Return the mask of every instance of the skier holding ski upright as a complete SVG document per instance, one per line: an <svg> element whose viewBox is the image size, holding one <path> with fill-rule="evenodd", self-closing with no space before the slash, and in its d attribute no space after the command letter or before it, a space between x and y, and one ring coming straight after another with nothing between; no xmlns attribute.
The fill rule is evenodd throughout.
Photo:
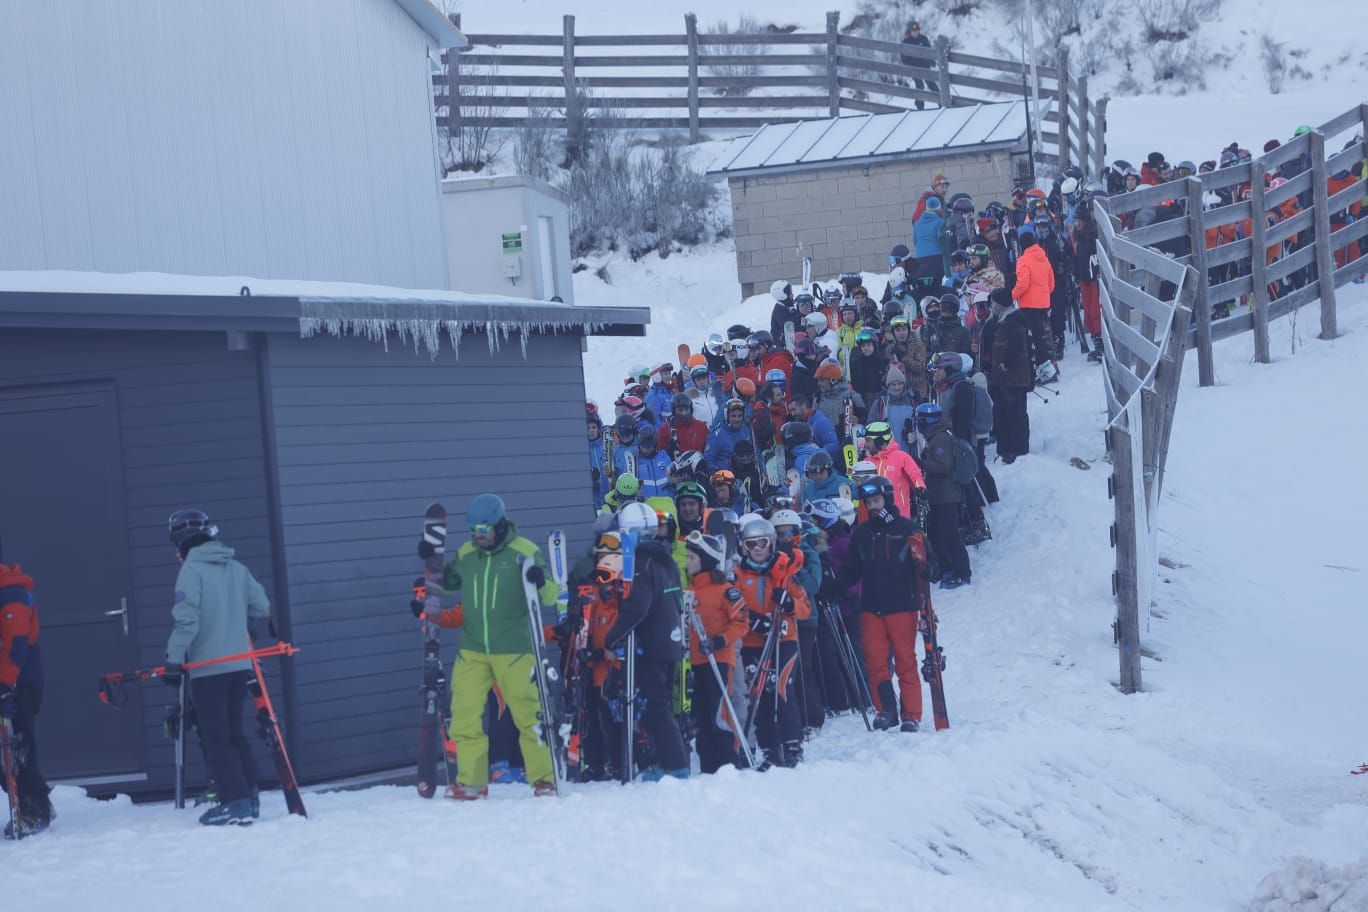
<svg viewBox="0 0 1368 912"><path fill-rule="evenodd" d="M540 698L533 676L534 653L519 557L530 558L534 563L528 574L544 607L554 606L558 592L555 582L547 578L544 554L533 542L520 536L500 497L488 492L473 499L466 512L472 539L461 546L444 570L443 584L446 591L460 591L464 618L461 647L451 672L451 720L449 730L460 757L457 779L446 791L448 799L475 800L488 797L489 741L482 722L488 692L497 683L517 727L527 776L538 796L555 794L550 749L540 739ZM433 553L426 539L419 544L419 556L426 560Z"/></svg>
<svg viewBox="0 0 1368 912"><path fill-rule="evenodd" d="M172 612L174 625L167 644L163 683L179 688L186 663L208 661L249 651L253 640L265 637L271 631L269 603L265 590L246 567L234 559L235 552L217 539L219 530L204 511L192 508L175 511L168 520L168 533L182 566L176 580ZM242 729L244 703L252 673L250 660L244 659L189 670L188 679L200 734L219 801L198 819L203 825L246 825L259 815L257 775L251 748Z"/></svg>

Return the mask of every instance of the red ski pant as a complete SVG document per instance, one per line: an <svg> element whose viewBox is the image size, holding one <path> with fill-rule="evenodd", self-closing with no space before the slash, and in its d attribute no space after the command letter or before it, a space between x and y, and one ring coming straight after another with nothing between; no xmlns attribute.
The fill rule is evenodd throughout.
<svg viewBox="0 0 1368 912"><path fill-rule="evenodd" d="M1101 335L1101 319L1099 286L1097 281L1080 281L1079 286L1081 305L1086 331L1091 335L1096 337Z"/></svg>
<svg viewBox="0 0 1368 912"><path fill-rule="evenodd" d="M916 650L919 612L900 612L882 616L866 612L860 617L860 638L868 682L878 710L884 711L879 693L880 685L891 681L892 676L889 669L889 657L891 653L898 682L902 719L922 720L922 697Z"/></svg>

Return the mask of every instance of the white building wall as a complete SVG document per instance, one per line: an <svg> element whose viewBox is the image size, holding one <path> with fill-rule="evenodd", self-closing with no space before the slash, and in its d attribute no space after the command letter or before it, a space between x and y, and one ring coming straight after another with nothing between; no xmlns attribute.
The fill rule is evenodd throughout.
<svg viewBox="0 0 1368 912"><path fill-rule="evenodd" d="M448 288L427 52L429 37L391 0L86 0L80 3L0 0L0 212L0 269L136 271L353 281L427 288Z"/></svg>

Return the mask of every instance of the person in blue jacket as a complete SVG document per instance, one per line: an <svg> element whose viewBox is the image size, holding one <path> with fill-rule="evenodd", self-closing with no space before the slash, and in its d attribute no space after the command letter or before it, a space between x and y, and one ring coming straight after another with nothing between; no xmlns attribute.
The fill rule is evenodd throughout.
<svg viewBox="0 0 1368 912"><path fill-rule="evenodd" d="M626 473L635 474L635 466L638 440L639 436L648 436L653 434L648 423L635 418L626 413L616 420L613 430L615 441L613 452L613 477Z"/></svg>
<svg viewBox="0 0 1368 912"><path fill-rule="evenodd" d="M675 485L668 475L671 462L668 455L659 449L657 436L650 433L639 433L637 442L635 474L639 482L639 493L642 499L661 497L674 499Z"/></svg>
<svg viewBox="0 0 1368 912"><path fill-rule="evenodd" d="M944 275L945 262L944 257L944 221L942 213L942 205L938 197L932 196L927 199L925 211L914 225L913 236L917 257L917 273L918 283L922 288L941 286Z"/></svg>
<svg viewBox="0 0 1368 912"><path fill-rule="evenodd" d="M659 370L651 376L651 384L644 398L645 405L648 411L662 421L667 420L671 410L671 399L675 392L668 384L669 374L668 370Z"/></svg>
<svg viewBox="0 0 1368 912"><path fill-rule="evenodd" d="M822 411L814 409L811 394L795 391L791 396L787 406L790 420L807 422L812 427L812 442L831 456L833 461L841 459L841 444L830 420Z"/></svg>
<svg viewBox="0 0 1368 912"><path fill-rule="evenodd" d="M747 440L754 443L753 433L746 419L746 405L740 398L733 398L726 402L723 421L718 423L710 430L704 455L708 465L714 469L732 469L732 453L738 441Z"/></svg>
<svg viewBox="0 0 1368 912"><path fill-rule="evenodd" d="M837 471L834 462L826 451L812 454L805 467L805 479L803 489L803 499L807 504L817 500L841 497L850 498L855 488L851 480Z"/></svg>
<svg viewBox="0 0 1368 912"><path fill-rule="evenodd" d="M795 469L801 478L805 473L808 461L816 453L823 452L812 441L812 427L805 420L790 420L783 425L779 433L784 445L789 451L789 465Z"/></svg>

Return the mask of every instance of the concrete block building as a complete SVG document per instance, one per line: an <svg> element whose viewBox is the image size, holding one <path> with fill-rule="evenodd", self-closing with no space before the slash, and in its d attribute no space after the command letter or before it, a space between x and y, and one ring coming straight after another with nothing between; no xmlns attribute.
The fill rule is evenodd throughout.
<svg viewBox="0 0 1368 912"><path fill-rule="evenodd" d="M912 216L918 199L937 172L951 180L951 193L968 192L979 207L993 200L1006 200L1015 183L1029 178L1027 111L1022 101L959 108L841 117L770 126L737 141L711 173L727 175L732 200L738 276L746 296L765 289L776 279L797 280L803 256L813 257L813 277L823 279L853 270L884 271L888 252L897 243L912 245Z"/></svg>

